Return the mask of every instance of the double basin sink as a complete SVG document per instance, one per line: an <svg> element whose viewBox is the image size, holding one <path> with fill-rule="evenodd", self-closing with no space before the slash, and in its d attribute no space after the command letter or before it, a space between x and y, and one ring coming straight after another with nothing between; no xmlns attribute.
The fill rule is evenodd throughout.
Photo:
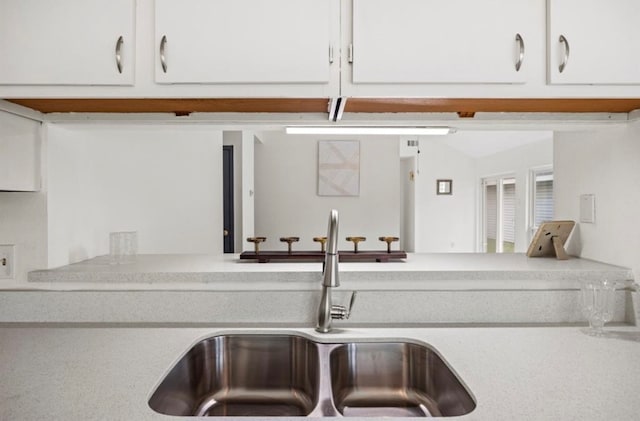
<svg viewBox="0 0 640 421"><path fill-rule="evenodd" d="M299 335L268 335L241 334L216 336L199 341L182 357L161 382L149 400L149 406L158 413L176 416L318 416L371 416L400 417L459 416L472 412L476 404L470 393L443 359L429 346L408 342L370 342L320 343Z"/></svg>

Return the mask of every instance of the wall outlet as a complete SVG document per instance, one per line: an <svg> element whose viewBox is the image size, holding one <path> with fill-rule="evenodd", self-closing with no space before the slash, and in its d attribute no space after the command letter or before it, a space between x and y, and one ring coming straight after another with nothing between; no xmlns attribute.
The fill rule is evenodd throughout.
<svg viewBox="0 0 640 421"><path fill-rule="evenodd" d="M595 195L591 194L584 194L580 196L580 223L595 223Z"/></svg>
<svg viewBox="0 0 640 421"><path fill-rule="evenodd" d="M0 245L0 279L10 279L14 278L15 254L15 245Z"/></svg>

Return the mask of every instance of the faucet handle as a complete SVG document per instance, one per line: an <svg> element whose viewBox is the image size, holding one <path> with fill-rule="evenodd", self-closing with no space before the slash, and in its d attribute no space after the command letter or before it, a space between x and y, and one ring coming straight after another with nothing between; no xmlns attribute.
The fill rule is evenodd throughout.
<svg viewBox="0 0 640 421"><path fill-rule="evenodd" d="M356 298L357 293L356 291L352 291L349 307L347 315L347 319L349 318L352 311L353 306Z"/></svg>
<svg viewBox="0 0 640 421"><path fill-rule="evenodd" d="M356 295L356 291L352 291L350 302L348 309L342 305L331 305L331 318L340 320L349 319L355 301Z"/></svg>

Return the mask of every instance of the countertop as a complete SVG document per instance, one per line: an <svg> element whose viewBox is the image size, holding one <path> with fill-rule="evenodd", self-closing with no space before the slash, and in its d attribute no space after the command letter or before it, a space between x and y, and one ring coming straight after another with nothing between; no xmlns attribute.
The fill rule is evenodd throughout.
<svg viewBox="0 0 640 421"><path fill-rule="evenodd" d="M322 265L318 263L262 263L242 261L235 255L138 255L132 264L112 265L106 255L54 269L34 271L29 274L29 282L0 282L0 322L41 323L167 323L216 325L241 323L253 326L257 323L269 325L312 324L320 295ZM607 278L619 282L614 322L634 323L639 305L634 305L636 297L628 287L634 282L631 269L585 259L573 258L562 262L553 258L529 258L522 254L439 253L435 254L410 254L406 260L383 263L365 263L345 262L340 264L340 287L335 290L334 299L337 303L348 304L352 290L358 294L351 321L356 325L395 326L435 324L512 323L577 323L583 318L579 309L579 286L581 281Z"/></svg>
<svg viewBox="0 0 640 421"><path fill-rule="evenodd" d="M381 263L345 262L340 264L341 281L350 288L358 288L362 285L379 290L426 289L521 289L559 289L576 288L580 280L607 278L618 281L633 280L633 272L628 268L577 258L561 261L554 258L529 258L524 254L435 253L431 254L409 254L406 260ZM21 288L41 289L172 289L178 286L182 289L253 290L267 287L271 290L315 290L318 286L322 269L321 263L259 263L240 260L238 255L138 255L133 263L116 265L110 263L108 256L102 256L54 269L29 272L29 283Z"/></svg>
<svg viewBox="0 0 640 421"><path fill-rule="evenodd" d="M595 338L585 335L579 327L478 328L346 329L325 335L316 334L312 329L260 329L260 333L275 332L298 333L327 342L391 338L408 338L426 343L437 349L471 391L477 402L476 410L459 419L467 421L485 420L637 420L640 416L640 331L632 327L607 327L608 337ZM42 327L8 324L0 328L0 420L166 420L171 418L152 412L146 401L164 375L183 353L201 338L227 332L257 332L253 330L202 328Z"/></svg>
<svg viewBox="0 0 640 421"><path fill-rule="evenodd" d="M322 265L318 263L262 263L242 261L238 255L139 255L132 264L111 265L107 255L54 269L34 271L29 274L29 282L0 282L0 322L38 323L43 322L70 323L198 323L219 325L240 323L253 326L257 323L269 325L312 324L320 295ZM633 282L633 272L627 268L579 258L560 261L553 258L529 258L522 254L439 253L435 254L409 254L406 260L381 263L344 262L340 264L340 287L335 290L334 297L337 303L348 304L352 290L359 296L351 319L355 325L403 326L407 324L540 323L574 323L583 320L578 306L580 281L607 279L619 282L614 322L634 323L639 305L631 305L637 300L628 288Z"/></svg>

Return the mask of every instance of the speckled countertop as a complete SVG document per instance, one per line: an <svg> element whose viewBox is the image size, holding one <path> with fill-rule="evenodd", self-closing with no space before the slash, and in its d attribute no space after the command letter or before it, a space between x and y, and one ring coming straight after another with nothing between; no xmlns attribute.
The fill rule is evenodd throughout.
<svg viewBox="0 0 640 421"><path fill-rule="evenodd" d="M575 288L579 280L607 278L620 281L634 279L630 269L579 258L562 261L551 258L529 258L520 253L511 254L440 253L436 254L410 254L406 260L383 263L348 262L340 264L341 280L355 289L365 283L368 288L383 289L467 289L471 288L502 289L506 286L511 289L558 289ZM108 256L101 256L74 264L54 269L34 271L29 274L29 288L45 288L58 289L86 287L92 289L170 289L178 286L183 289L256 290L261 286L269 285L270 290L281 289L313 290L317 288L322 267L320 263L258 263L239 260L238 255L138 255L134 263L121 265L110 265Z"/></svg>
<svg viewBox="0 0 640 421"><path fill-rule="evenodd" d="M459 420L581 420L638 420L640 413L640 330L632 327L608 327L608 337L596 338L585 335L578 327L536 328L469 328L347 329L321 337L310 329L278 329L272 332L298 333L330 342L390 338L405 338L425 342L436 348L468 387L477 401L475 410ZM170 418L152 411L146 404L156 385L178 358L200 338L229 331L244 332L236 329L193 328L112 328L30 327L23 325L4 325L0 330L0 420L166 420Z"/></svg>
<svg viewBox="0 0 640 421"><path fill-rule="evenodd" d="M178 323L231 324L235 323L281 325L313 323L321 289L321 263L260 263L240 261L236 255L139 255L132 264L112 265L106 255L55 269L30 272L28 282L0 282L0 322L38 323L43 322L70 323ZM638 298L627 289L633 278L632 270L626 268L578 258L561 261L550 258L528 258L523 254L410 254L406 260L386 263L340 263L341 286L334 293L335 301L347 304L352 290L359 293L351 320L357 325L371 325L507 323L574 323L583 320L578 306L580 281L607 278L621 282L613 321L633 323L639 306L633 304Z"/></svg>

